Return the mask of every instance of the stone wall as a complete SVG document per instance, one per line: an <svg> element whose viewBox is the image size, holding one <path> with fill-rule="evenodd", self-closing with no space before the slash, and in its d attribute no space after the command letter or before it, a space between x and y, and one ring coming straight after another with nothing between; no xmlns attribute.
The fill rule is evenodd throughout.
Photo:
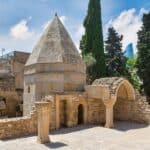
<svg viewBox="0 0 150 150"><path fill-rule="evenodd" d="M0 77L0 90L5 91L15 91L15 78L13 76L9 76L5 75L5 77Z"/></svg>
<svg viewBox="0 0 150 150"><path fill-rule="evenodd" d="M88 123L97 124L104 123L105 121L105 107L102 101L103 100L93 99L88 99Z"/></svg>
<svg viewBox="0 0 150 150"><path fill-rule="evenodd" d="M78 125L79 123L79 115L81 115L80 117L83 117L83 123L95 124L99 125L105 123L106 114L105 109L106 109L104 104L102 100L98 99L87 98L86 94L82 93L75 93L77 94L63 95L54 95L49 98L51 102L50 117L50 130L54 130L62 127L61 124L58 126L57 122L62 123L60 122L66 121L65 123L67 127L70 127ZM117 101L114 107L114 118L117 120L128 120L140 122L150 124L150 107L146 101L145 97L143 97L136 93L136 98L135 100L127 99L127 96L121 97L122 93L118 95ZM18 118L8 119L1 119L0 122L0 139L11 138L18 137L31 134L36 132L37 130L37 115L36 110L33 110L30 116ZM66 107L65 105L66 113L66 114L64 112L62 106L60 102L64 102L62 101L66 101ZM81 106L82 104L83 110L83 114L79 114L79 106ZM64 113L66 116L66 118L64 121ZM124 91L122 87L122 89L120 93Z"/></svg>
<svg viewBox="0 0 150 150"><path fill-rule="evenodd" d="M56 129L56 118L57 112L59 113L59 119L58 119L60 124L59 125L60 128L64 126L66 126L70 127L78 125L79 121L79 115L83 115L83 123L96 124L103 124L105 121L105 107L102 101L103 100L93 99L89 99L83 94L74 94L66 96L64 95L57 95L57 98L59 102L59 111L57 111L56 112L56 98L54 95L54 101L51 103L52 107L51 105L50 124L50 129L52 130ZM80 104L83 108L83 114L79 114L79 108Z"/></svg>
<svg viewBox="0 0 150 150"><path fill-rule="evenodd" d="M32 134L36 132L37 130L37 117L35 112L32 112L30 116L26 117L15 118L9 119L0 119L0 139L5 139L19 137Z"/></svg>
<svg viewBox="0 0 150 150"><path fill-rule="evenodd" d="M136 92L136 96L135 100L130 100L122 98L118 98L114 108L114 114L115 120L121 120L134 121L143 123L150 124L150 104L149 106L147 100L146 102L146 97L141 96L138 92Z"/></svg>
<svg viewBox="0 0 150 150"><path fill-rule="evenodd" d="M145 96L141 96L137 91L136 94L136 101L135 99L133 106L134 104L133 111L133 120L136 121L144 123L150 124L150 105L149 105Z"/></svg>
<svg viewBox="0 0 150 150"><path fill-rule="evenodd" d="M6 105L5 109L3 109L1 110L0 108L0 117L16 117L16 107L19 103L19 98L16 92L14 91L0 91L0 97L5 99L5 105Z"/></svg>

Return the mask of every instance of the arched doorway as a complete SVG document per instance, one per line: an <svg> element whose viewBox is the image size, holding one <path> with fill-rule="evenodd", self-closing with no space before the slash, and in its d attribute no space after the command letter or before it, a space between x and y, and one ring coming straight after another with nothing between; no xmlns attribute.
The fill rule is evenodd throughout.
<svg viewBox="0 0 150 150"><path fill-rule="evenodd" d="M78 124L83 124L84 122L84 108L82 104L81 103L78 107Z"/></svg>
<svg viewBox="0 0 150 150"><path fill-rule="evenodd" d="M118 87L118 89L116 93L116 102L114 106L114 119L117 120L121 120L123 121L132 119L132 115L131 115L133 107L132 104L132 100L136 99L135 98L135 95L134 90L132 86L129 82L125 80L125 81L122 82Z"/></svg>
<svg viewBox="0 0 150 150"><path fill-rule="evenodd" d="M67 127L67 101L65 100L61 100L60 103L60 115L59 113L60 117L60 126L63 127Z"/></svg>
<svg viewBox="0 0 150 150"><path fill-rule="evenodd" d="M95 81L94 81L93 85L96 86L100 87L102 90L101 95L100 95L105 105L106 109L106 122L105 127L109 128L114 127L114 119L119 120L119 119L124 120L129 119L132 117L133 107L133 102L135 99L135 95L134 90L132 86L129 82L129 81L123 78L115 77L111 77L113 78L104 78L98 79Z"/></svg>

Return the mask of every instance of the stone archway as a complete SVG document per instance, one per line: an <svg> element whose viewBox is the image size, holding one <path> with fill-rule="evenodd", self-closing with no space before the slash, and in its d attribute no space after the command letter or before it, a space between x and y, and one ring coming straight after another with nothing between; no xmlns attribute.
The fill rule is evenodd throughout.
<svg viewBox="0 0 150 150"><path fill-rule="evenodd" d="M130 113L132 108L130 107L133 106L129 104L133 102L131 101L135 99L135 95L134 90L131 84L127 80L120 78L120 79L112 84L110 88L110 99L106 101L104 101L106 108L106 122L105 127L111 128L109 127L114 127L114 119L121 120L127 120L131 118L133 116Z"/></svg>
<svg viewBox="0 0 150 150"><path fill-rule="evenodd" d="M83 104L79 104L78 109L78 125L85 123L84 122L84 108Z"/></svg>
<svg viewBox="0 0 150 150"><path fill-rule="evenodd" d="M90 85L85 87L86 89L87 94L89 98L93 98L100 99L102 100L105 106L106 112L106 122L105 127L110 128L114 126L113 122L114 120L114 108L115 102L117 106L119 102L121 99L125 99L121 102L123 103L126 102L126 103L130 102L135 99L135 95L134 90L132 86L129 82L129 81L123 78L117 77L114 77L110 78L103 78L97 79ZM119 113L122 111L122 108L119 108L116 106L120 112L116 112ZM130 107L127 103L127 107L129 106L130 108L131 104ZM121 107L123 104L120 106ZM117 100L117 104L116 102Z"/></svg>
<svg viewBox="0 0 150 150"><path fill-rule="evenodd" d="M117 120L130 120L132 117L130 113L132 111L129 111L133 108L131 108L131 104L132 100L136 99L135 98L135 95L134 90L131 84L126 80L123 81L119 84L117 89L116 92L116 101L114 105L114 119Z"/></svg>

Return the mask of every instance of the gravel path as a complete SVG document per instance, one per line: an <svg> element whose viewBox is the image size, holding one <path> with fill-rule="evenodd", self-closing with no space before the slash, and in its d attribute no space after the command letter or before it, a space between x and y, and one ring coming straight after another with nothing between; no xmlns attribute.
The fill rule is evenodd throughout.
<svg viewBox="0 0 150 150"><path fill-rule="evenodd" d="M128 122L117 122L115 126L117 127L114 129L107 129L102 127L89 125L83 126L79 126L72 128L68 128L59 130L51 133L50 137L51 139L51 143L47 144L37 144L36 141L36 136L33 136L16 139L1 141L0 142L0 150L47 150L51 149L66 150L150 150L150 126L147 126L143 124L140 124Z"/></svg>

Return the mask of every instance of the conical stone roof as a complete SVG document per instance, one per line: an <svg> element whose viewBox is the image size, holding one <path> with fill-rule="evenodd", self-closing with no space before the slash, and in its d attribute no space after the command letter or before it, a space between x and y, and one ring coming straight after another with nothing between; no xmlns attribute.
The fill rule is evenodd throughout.
<svg viewBox="0 0 150 150"><path fill-rule="evenodd" d="M26 64L26 66L27 66L39 63L65 63L78 64L82 64L82 60L80 55L67 31L57 15L56 14L54 20L50 23L46 29L38 42L34 48Z"/></svg>

